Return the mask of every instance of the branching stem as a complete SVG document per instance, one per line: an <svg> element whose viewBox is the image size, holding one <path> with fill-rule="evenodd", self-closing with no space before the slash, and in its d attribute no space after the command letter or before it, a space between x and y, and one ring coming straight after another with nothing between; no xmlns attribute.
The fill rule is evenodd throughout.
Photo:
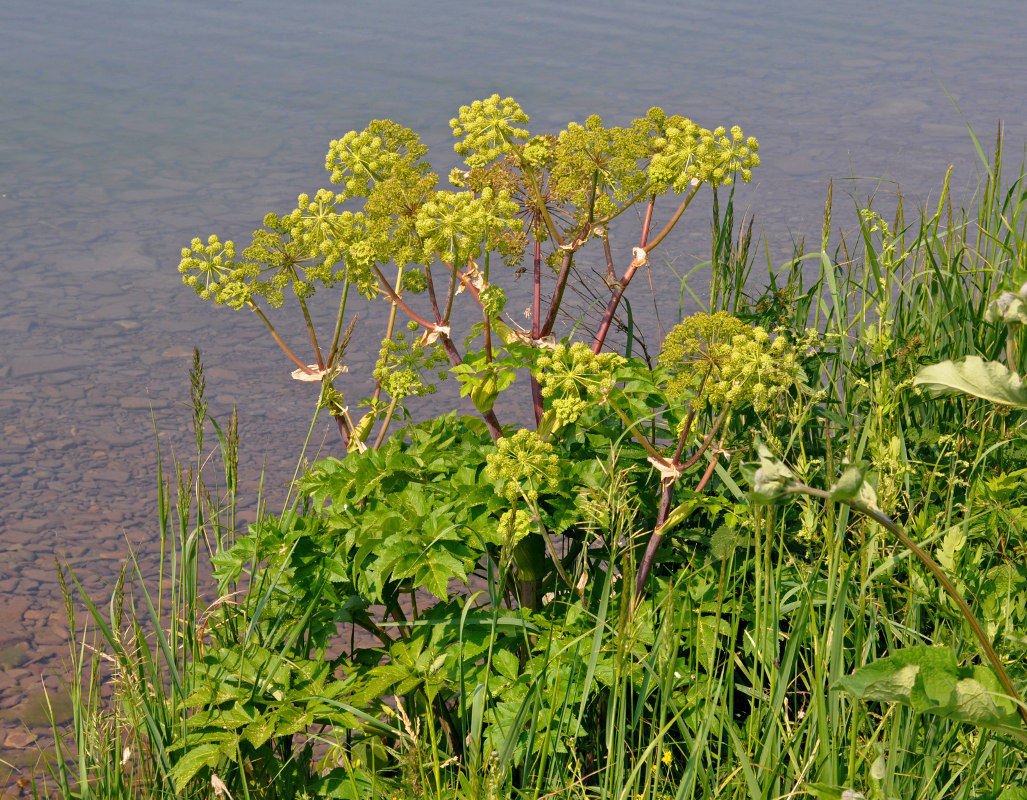
<svg viewBox="0 0 1027 800"><path fill-rule="evenodd" d="M317 374L312 370L296 356L294 352L287 346L261 309L252 301L248 301L248 305L253 312L257 314L267 327L273 338L287 356L304 372L310 375Z"/></svg>

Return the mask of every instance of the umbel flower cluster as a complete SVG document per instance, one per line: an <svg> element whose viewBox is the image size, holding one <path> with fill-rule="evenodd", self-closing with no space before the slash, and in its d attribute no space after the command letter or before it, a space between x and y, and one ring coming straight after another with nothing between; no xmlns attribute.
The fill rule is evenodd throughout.
<svg viewBox="0 0 1027 800"><path fill-rule="evenodd" d="M472 398L495 439L503 435L493 410L495 395L509 384L504 371L527 363L510 349L514 328L504 316L506 302L500 264L525 272L529 244L539 245L538 259L554 268L551 276L540 269L533 279L538 308L531 339L546 342L553 332L569 280L576 280L575 254L601 240L609 252L609 222L640 203L654 204L659 195L678 193L678 209L648 243L649 251L662 243L703 183L718 186L749 180L759 161L757 141L736 127L708 129L656 107L626 126L607 126L598 115L569 124L560 133L532 134L528 115L514 99L494 95L461 108L450 124L463 165L451 171L447 188L430 165L427 148L413 131L391 120L376 120L331 142L324 163L334 188L299 195L291 212L267 215L245 249L214 235L182 249L179 270L185 282L205 301L255 311L304 379L334 379L347 339L341 339L350 288L391 305L375 370L370 424L355 429L340 401L334 404L342 437L361 436L380 420L383 436L394 415L405 416L404 399L433 392L431 373L449 363L458 373L463 359L457 344L463 334L484 339L485 364L477 368ZM554 425L574 424L589 405L604 402L621 362L613 354L596 355L579 343L541 355L536 376ZM292 293L301 311L316 358L300 358L263 311L281 306ZM336 331L331 337L319 336L307 301L319 288L341 286ZM610 298L596 338L603 339L637 264L631 262ZM738 392L760 397L768 379L761 371ZM469 305L473 319L461 331L460 322ZM502 367L491 364L508 357L519 363ZM402 332L402 314L408 319L409 333Z"/></svg>
<svg viewBox="0 0 1027 800"><path fill-rule="evenodd" d="M804 339L797 348L783 333L773 337L762 327L751 327L729 313L721 311L713 314L700 313L688 318L671 330L667 337L659 360L673 375L668 384L668 394L681 397L694 395L696 404L718 408L751 405L757 413L765 413L783 392L792 387L805 385L806 377L799 363L799 352L808 349L813 343Z"/></svg>
<svg viewBox="0 0 1027 800"><path fill-rule="evenodd" d="M552 398L551 407L558 424L562 425L574 423L589 408L605 401L614 384L614 371L627 361L616 353L595 354L580 341L569 345L559 344L549 353L541 355L536 362L539 369L538 376L543 398Z"/></svg>
<svg viewBox="0 0 1027 800"><path fill-rule="evenodd" d="M449 374L443 367L449 362L440 344L424 347L418 345L416 341L410 341L407 333L400 331L391 338L383 341L373 373L374 377L380 382L384 391L399 402L410 396L422 396L435 393L436 385L423 377L424 373L439 370L438 378L443 381Z"/></svg>
<svg viewBox="0 0 1027 800"><path fill-rule="evenodd" d="M497 486L502 486L502 494L511 503L515 503L522 495L531 503L537 502L540 488L554 488L559 480L559 459L552 444L541 439L537 432L521 429L511 436L500 439L496 444L496 450L486 456L486 477Z"/></svg>
<svg viewBox="0 0 1027 800"><path fill-rule="evenodd" d="M524 246L522 231L528 219L541 239L556 231L546 206L554 200L572 207L598 224L642 197L667 191L686 192L701 183L726 186L736 177L747 182L759 161L757 141L737 128L705 130L688 119L654 108L627 127L606 127L597 115L582 124L572 123L557 136L532 136L525 126L530 119L516 101L495 95L461 108L450 124L468 170L454 171L455 190L440 190L438 177L426 160L429 151L413 131L390 120L377 120L330 143L325 165L339 191L320 190L312 197L300 194L295 210L282 216L269 214L238 262L235 243L210 237L205 244L198 238L182 251L179 272L202 299L239 308L261 295L272 308L282 304L287 286L303 299L319 285L329 286L343 279L371 298L381 292L379 265L466 264L486 252L497 251L507 260L516 259ZM365 200L359 211L340 207L356 198Z"/></svg>

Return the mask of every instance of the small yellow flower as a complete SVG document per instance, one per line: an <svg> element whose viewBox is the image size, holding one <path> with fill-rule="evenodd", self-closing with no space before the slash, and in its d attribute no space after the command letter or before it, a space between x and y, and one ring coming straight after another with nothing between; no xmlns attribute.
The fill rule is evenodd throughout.
<svg viewBox="0 0 1027 800"><path fill-rule="evenodd" d="M670 750L665 750L662 755L661 760L665 766L669 767L672 763L673 759L672 754Z"/></svg>

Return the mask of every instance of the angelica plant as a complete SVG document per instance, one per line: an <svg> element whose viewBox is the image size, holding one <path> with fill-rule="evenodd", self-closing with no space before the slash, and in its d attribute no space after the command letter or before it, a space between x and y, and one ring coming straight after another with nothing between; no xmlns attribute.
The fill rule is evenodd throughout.
<svg viewBox="0 0 1027 800"><path fill-rule="evenodd" d="M404 398L431 391L432 380L411 375L437 371L439 352L459 374L495 440L504 434L493 408L500 362L530 368L542 345L551 341L578 253L590 246L602 252L610 294L590 347L599 355L621 300L635 273L649 264L650 253L666 240L703 184L715 187L748 180L759 161L757 141L736 127L707 129L656 107L624 127L606 125L595 115L581 124L572 122L559 134L532 134L528 115L515 100L494 95L461 108L450 123L464 167L452 171L446 188L428 160L428 149L412 130L389 120L377 120L330 143L325 165L335 188L299 195L295 209L283 215L269 214L239 258L235 242L211 236L183 250L179 271L201 299L256 313L297 368L294 376L328 384L326 405L336 418L344 441L381 442L395 414L404 412ZM371 300L384 301L382 356L374 369L375 393L360 403L370 410L355 423L335 382L341 374L342 334L347 328L346 300L350 286ZM265 311L279 308L291 294L304 318L315 363L306 363L278 332ZM501 265L532 273L530 328L522 329L507 316ZM317 291L342 287L331 345L316 332L306 304ZM638 241L620 268L608 225L636 205L642 208ZM557 363L545 359L529 380L536 423L544 414L543 374ZM572 419L576 407L595 396L575 390L559 400L564 419ZM651 235L657 199L669 195L672 206L661 228ZM468 342L478 339L484 364L462 370ZM399 323L405 318L415 331L411 341Z"/></svg>

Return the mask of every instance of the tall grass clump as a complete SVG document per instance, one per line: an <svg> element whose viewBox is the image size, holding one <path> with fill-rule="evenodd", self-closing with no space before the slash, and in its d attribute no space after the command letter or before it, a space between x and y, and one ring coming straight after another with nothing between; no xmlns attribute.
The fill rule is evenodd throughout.
<svg viewBox="0 0 1027 800"><path fill-rule="evenodd" d="M453 124L468 170L452 175L459 192L438 192L413 132L382 121L333 143L328 166L346 191L305 196L288 218L270 215L242 261L216 236L183 254L187 284L217 301L256 311L335 420L346 451L299 472L282 511L237 530L238 426L217 427L206 413L199 361L192 370L196 466L174 471L177 501L160 481L161 582L149 588L133 555L107 609L69 590L69 615L87 608L74 654L76 722L53 756L48 784L64 795L379 798L783 798L1017 798L1027 782L1024 688L1027 683L1027 507L1020 498L1027 462L1023 422L1021 285L1027 281L1023 174L1003 179L1001 136L980 189L964 206L952 199L948 179L933 206L910 213L900 197L885 218L877 198L857 205L853 231L835 231L835 203L829 192L818 250L797 255L754 286L752 221L736 226L729 177L757 166L756 144L734 130L707 131L656 109L627 129L605 128L597 117L553 137L528 135L519 105L496 97L462 110ZM627 287L705 184L714 187L710 295L666 335L657 360L609 349ZM387 330L365 416L354 419L343 395L348 286L388 302ZM609 297L589 343L554 339L553 325L577 252L591 242L606 260ZM445 360L478 414L450 410L416 423L403 403L428 389ZM532 269L532 328L518 332L503 314L499 261ZM291 285L317 361L306 365L279 337L256 298L276 308ZM321 350L307 304L315 285L344 284L329 349ZM637 203L642 226L631 263L617 270L607 223ZM502 425L499 398L522 398L535 426ZM224 484L207 485L206 426L216 432ZM478 317L462 342L454 339L459 302ZM677 194L661 219L656 199Z"/></svg>
<svg viewBox="0 0 1027 800"><path fill-rule="evenodd" d="M55 730L56 748L47 762L47 773L35 787L38 794L49 795L55 788L61 797L108 797L169 796L175 793L169 775L183 754L174 748L189 727L181 712L182 704L198 687L195 665L202 660L207 628L217 614L218 603L233 602L229 595L216 601L209 585L210 557L228 545L237 536L238 428L234 413L222 427L207 415L202 364L196 351L191 376L192 425L197 456L189 467L174 458L171 475L166 475L158 444L156 529L160 545L156 585L144 578L153 554L132 551L112 589L108 604L99 605L85 592L71 568L59 569L71 631L75 634L67 686L75 713L70 731ZM205 450L205 434L214 428L221 471L211 484L209 462L215 454Z"/></svg>

